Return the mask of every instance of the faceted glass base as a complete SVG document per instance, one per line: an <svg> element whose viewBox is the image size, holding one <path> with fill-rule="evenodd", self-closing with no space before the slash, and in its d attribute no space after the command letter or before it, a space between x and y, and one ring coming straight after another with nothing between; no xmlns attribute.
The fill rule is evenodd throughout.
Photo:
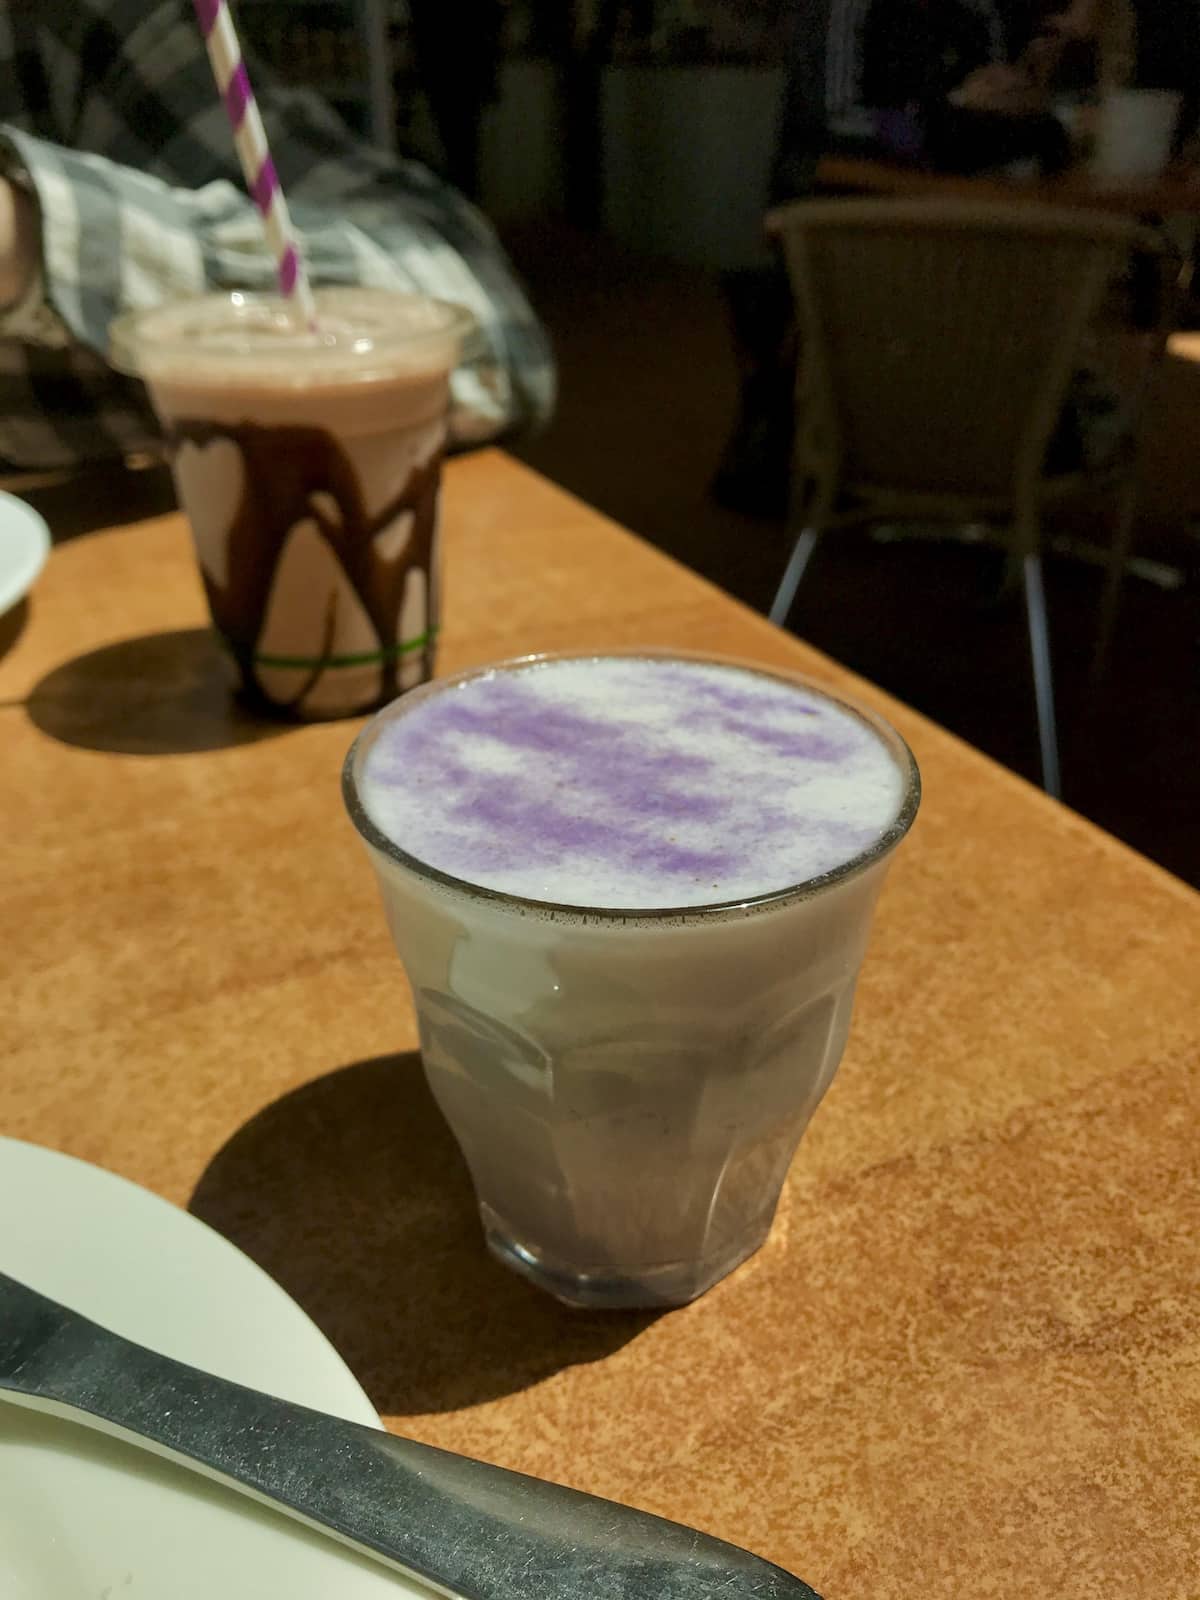
<svg viewBox="0 0 1200 1600"><path fill-rule="evenodd" d="M497 1259L566 1305L587 1309L663 1309L684 1305L700 1296L749 1257L764 1243L769 1231L775 1205L735 1242L727 1242L722 1251L697 1260L624 1267L618 1264L588 1269L561 1261L515 1237L491 1208L485 1204L480 1206L487 1247Z"/></svg>

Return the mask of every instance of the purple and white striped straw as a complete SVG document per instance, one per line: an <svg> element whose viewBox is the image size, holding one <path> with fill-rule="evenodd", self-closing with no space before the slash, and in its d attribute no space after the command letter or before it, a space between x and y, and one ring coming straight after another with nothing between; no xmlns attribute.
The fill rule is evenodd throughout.
<svg viewBox="0 0 1200 1600"><path fill-rule="evenodd" d="M315 326L316 316L312 293L296 245L294 231L226 0L194 0L194 8L204 37L217 86L225 104L248 191L262 216L268 241L276 257L279 288L283 298L292 299L309 326Z"/></svg>

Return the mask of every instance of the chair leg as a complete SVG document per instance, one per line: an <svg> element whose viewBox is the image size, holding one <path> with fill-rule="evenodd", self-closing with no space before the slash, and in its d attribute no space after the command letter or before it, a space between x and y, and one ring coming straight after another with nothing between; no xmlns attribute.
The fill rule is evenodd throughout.
<svg viewBox="0 0 1200 1600"><path fill-rule="evenodd" d="M802 529L797 538L769 611L769 620L778 626L784 626L793 604L800 583L819 538L819 529L810 526Z"/></svg>
<svg viewBox="0 0 1200 1600"><path fill-rule="evenodd" d="M1054 798L1061 798L1061 778L1048 627L1040 556L1037 552L1024 554L1022 571L1037 714L1043 789Z"/></svg>
<svg viewBox="0 0 1200 1600"><path fill-rule="evenodd" d="M1132 480L1122 487L1118 496L1111 548L1109 553L1106 576L1099 609L1096 637L1090 672L1092 686L1096 687L1102 681L1107 664L1123 581L1131 550L1137 509L1138 485Z"/></svg>

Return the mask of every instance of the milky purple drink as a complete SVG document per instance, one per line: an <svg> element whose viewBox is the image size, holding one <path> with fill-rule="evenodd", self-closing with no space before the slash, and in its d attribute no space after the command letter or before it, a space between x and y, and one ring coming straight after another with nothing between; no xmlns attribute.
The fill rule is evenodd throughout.
<svg viewBox="0 0 1200 1600"><path fill-rule="evenodd" d="M662 1305L691 1300L753 1252L767 1235L790 1158L840 1059L872 909L892 851L915 815L919 780L904 742L879 720L795 677L695 657L624 656L545 658L503 665L419 689L379 714L356 743L345 770L348 802L380 878L387 915L415 994L426 1073L471 1166L489 1246L505 1261L570 1303L607 1306Z"/></svg>

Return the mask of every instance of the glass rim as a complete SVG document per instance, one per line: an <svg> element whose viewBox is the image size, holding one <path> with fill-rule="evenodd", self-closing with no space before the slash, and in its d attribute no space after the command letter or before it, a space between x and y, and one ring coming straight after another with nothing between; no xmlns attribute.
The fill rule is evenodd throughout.
<svg viewBox="0 0 1200 1600"><path fill-rule="evenodd" d="M340 320L341 326L298 326L296 304L276 294L238 289L200 293L124 313L113 321L108 332L110 361L119 371L148 380L178 371L187 385L228 380L232 371L240 382L273 386L292 380L307 387L372 381L384 370L402 371L416 359L436 357L449 370L456 362L463 342L477 325L473 312L461 305L415 291L369 286L335 285L315 290L317 312ZM267 336L286 332L286 343Z"/></svg>
<svg viewBox="0 0 1200 1600"><path fill-rule="evenodd" d="M538 652L482 664L444 678L433 679L403 693L373 715L355 737L342 766L342 795L351 820L365 844L413 875L459 895L522 915L585 924L655 924L730 920L814 897L860 874L892 853L910 830L920 805L922 786L916 759L902 735L883 717L855 699L804 674L735 657L681 649L632 647L625 649ZM358 791L358 771L371 741L385 723L402 714L404 705L493 671L525 670L546 662L607 660L611 659L687 661L741 669L810 689L862 720L879 737L895 761L903 782L903 793L894 819L868 847L825 873L757 895L732 900L670 907L608 907L544 900L489 887L444 871L407 852L380 829L368 813Z"/></svg>

